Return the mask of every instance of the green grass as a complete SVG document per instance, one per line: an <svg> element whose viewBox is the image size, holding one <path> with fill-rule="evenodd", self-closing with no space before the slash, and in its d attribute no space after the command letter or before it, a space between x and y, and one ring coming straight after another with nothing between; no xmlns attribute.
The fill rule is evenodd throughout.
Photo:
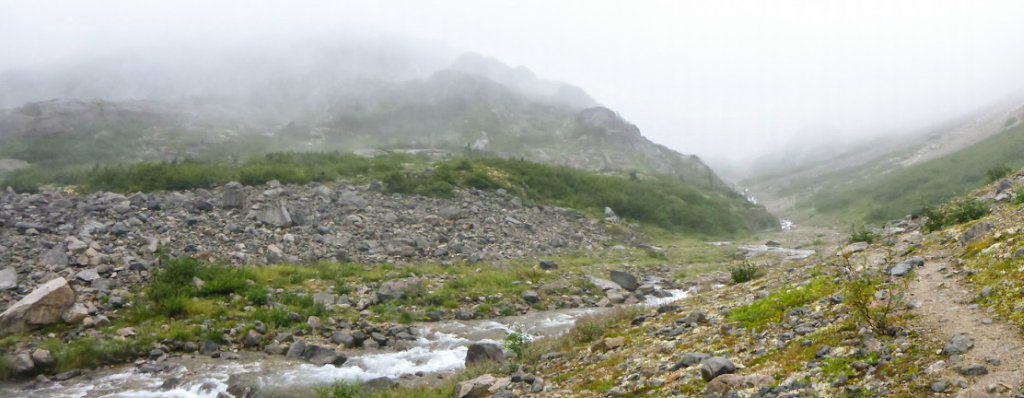
<svg viewBox="0 0 1024 398"><path fill-rule="evenodd" d="M740 307L729 313L728 320L744 328L759 330L771 324L780 322L785 314L791 310L801 306L809 304L821 299L835 291L835 284L823 277L819 277L812 280L804 286L778 291L767 297L757 300L746 306Z"/></svg>
<svg viewBox="0 0 1024 398"><path fill-rule="evenodd" d="M849 176L847 172L830 177L831 181L821 185L827 188L820 189L800 205L806 207L813 207L818 214L829 217L857 221L878 222L902 217L925 207L936 205L965 194L996 178L1002 178L1006 170L1024 168L1024 159L1018 155L1024 151L1024 125L1020 125L952 154L887 173L872 173L862 176Z"/></svg>
<svg viewBox="0 0 1024 398"><path fill-rule="evenodd" d="M52 370L57 373L77 369L87 369L109 364L123 363L134 359L147 348L148 339L123 340L86 338L67 342L56 340L52 340L43 346L50 351L54 359L54 366Z"/></svg>

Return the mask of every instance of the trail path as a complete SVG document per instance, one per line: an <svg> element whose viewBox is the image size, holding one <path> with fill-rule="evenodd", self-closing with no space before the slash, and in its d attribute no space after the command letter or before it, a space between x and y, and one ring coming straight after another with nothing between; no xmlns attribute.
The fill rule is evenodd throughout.
<svg viewBox="0 0 1024 398"><path fill-rule="evenodd" d="M920 306L915 310L920 316L916 321L926 328L931 330L946 343L955 334L965 333L974 339L974 347L962 355L960 363L953 358L946 359L946 369L940 372L941 378L953 382L966 381L967 387L954 396L961 397L1009 397L1024 392L1021 387L1024 382L1024 341L1017 327L995 318L984 309L970 304L972 293L960 283L943 261L927 261L924 266L918 269L909 287L910 300ZM980 376L962 376L957 369L978 363L988 369L988 373ZM957 391L954 386L946 391Z"/></svg>

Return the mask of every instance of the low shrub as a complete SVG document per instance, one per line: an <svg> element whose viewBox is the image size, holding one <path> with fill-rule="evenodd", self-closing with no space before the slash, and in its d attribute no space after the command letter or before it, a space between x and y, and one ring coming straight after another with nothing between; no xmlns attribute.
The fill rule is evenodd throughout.
<svg viewBox="0 0 1024 398"><path fill-rule="evenodd" d="M985 204L974 198L966 198L953 201L941 207L927 207L921 210L919 214L926 219L924 227L928 231L936 231L948 226L960 224L980 218L988 213L989 209Z"/></svg>
<svg viewBox="0 0 1024 398"><path fill-rule="evenodd" d="M504 348L514 353L517 359L522 360L527 350L532 339L530 335L521 331L514 331L508 334L504 340Z"/></svg>
<svg viewBox="0 0 1024 398"><path fill-rule="evenodd" d="M848 243L862 242L867 243L874 243L879 237L878 235L867 228L863 226L858 227L854 226L851 226L851 232L848 241Z"/></svg>
<svg viewBox="0 0 1024 398"><path fill-rule="evenodd" d="M844 301L851 309L859 321L866 325L876 334L890 336L895 334L896 311L904 302L904 293L906 289L906 278L886 285L886 289L881 289L887 279L883 276L872 272L859 275L856 275L848 282L844 291ZM898 285L901 280L903 285Z"/></svg>
<svg viewBox="0 0 1024 398"><path fill-rule="evenodd" d="M996 181L1010 174L1013 170L1012 168L1004 164L1000 164L992 167L986 170L987 182L991 183Z"/></svg>
<svg viewBox="0 0 1024 398"><path fill-rule="evenodd" d="M755 265L746 262L740 265L730 268L730 274L734 283L744 283L755 279L758 277L759 271L758 267Z"/></svg>

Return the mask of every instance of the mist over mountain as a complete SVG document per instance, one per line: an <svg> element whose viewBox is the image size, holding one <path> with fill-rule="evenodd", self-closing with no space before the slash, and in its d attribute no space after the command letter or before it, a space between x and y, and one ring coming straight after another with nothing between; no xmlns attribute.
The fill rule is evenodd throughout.
<svg viewBox="0 0 1024 398"><path fill-rule="evenodd" d="M216 51L191 49L149 56L121 54L34 70L9 71L0 76L0 103L10 106L0 121L0 138L7 141L6 156L31 163L46 157L20 155L15 148L39 146L37 141L63 135L80 138L117 131L123 142L114 153L92 155L92 162L157 160L199 156L210 146L242 146L255 153L288 150L430 150L452 153L468 150L507 158L520 158L596 171L639 172L678 176L700 184L725 186L697 157L683 155L645 139L638 129L612 110L602 107L581 88L564 83L540 78L524 66L510 67L495 59L474 53L452 56L444 49L389 42L299 42L292 46L220 48ZM64 149L73 153L78 146L71 140Z"/></svg>

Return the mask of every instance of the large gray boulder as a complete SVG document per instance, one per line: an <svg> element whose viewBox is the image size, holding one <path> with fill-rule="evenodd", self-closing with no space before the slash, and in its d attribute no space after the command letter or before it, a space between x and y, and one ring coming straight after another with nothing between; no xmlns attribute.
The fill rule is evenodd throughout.
<svg viewBox="0 0 1024 398"><path fill-rule="evenodd" d="M277 227L286 227L291 225L293 221L290 213L286 205L282 202L277 205L268 207L261 210L257 216L259 221L265 224Z"/></svg>
<svg viewBox="0 0 1024 398"><path fill-rule="evenodd" d="M736 367L731 361L723 357L711 357L702 361L700 371L702 378L706 381L710 381L721 375L735 373Z"/></svg>
<svg viewBox="0 0 1024 398"><path fill-rule="evenodd" d="M636 277L629 273L621 271L614 270L610 272L610 279L624 289L630 291L635 291L640 285Z"/></svg>
<svg viewBox="0 0 1024 398"><path fill-rule="evenodd" d="M307 345L303 352L302 357L314 365L321 366L329 364L339 366L343 364L347 361L347 357L343 354L341 354L332 349L314 345Z"/></svg>
<svg viewBox="0 0 1024 398"><path fill-rule="evenodd" d="M223 208L244 208L248 206L246 194L245 193L242 184L235 182L230 182L224 186L221 203Z"/></svg>
<svg viewBox="0 0 1024 398"><path fill-rule="evenodd" d="M377 297L380 302L384 302L400 298L415 297L423 293L424 287L424 281L419 278L408 278L406 279L388 281L381 284L377 291Z"/></svg>
<svg viewBox="0 0 1024 398"><path fill-rule="evenodd" d="M733 392L746 389L755 388L759 389L765 387L770 386L776 381L771 376L761 375L752 375L744 376L733 374L724 374L717 377L707 384L706 389L705 398L723 398L731 396Z"/></svg>
<svg viewBox="0 0 1024 398"><path fill-rule="evenodd" d="M1 291L13 288L17 286L17 275L16 270L12 267L6 267L0 271L0 291Z"/></svg>
<svg viewBox="0 0 1024 398"><path fill-rule="evenodd" d="M476 378L462 382L457 384L454 393L454 398L481 398L487 396L492 386L498 382L498 379L489 374L485 374Z"/></svg>
<svg viewBox="0 0 1024 398"><path fill-rule="evenodd" d="M0 332L17 333L38 327L58 322L64 312L75 303L75 294L64 278L56 278L38 287L28 295L9 307L0 316Z"/></svg>
<svg viewBox="0 0 1024 398"><path fill-rule="evenodd" d="M490 362L499 362L504 361L505 357L502 348L495 344L491 343L473 343L468 348L465 364L468 367L475 364Z"/></svg>

